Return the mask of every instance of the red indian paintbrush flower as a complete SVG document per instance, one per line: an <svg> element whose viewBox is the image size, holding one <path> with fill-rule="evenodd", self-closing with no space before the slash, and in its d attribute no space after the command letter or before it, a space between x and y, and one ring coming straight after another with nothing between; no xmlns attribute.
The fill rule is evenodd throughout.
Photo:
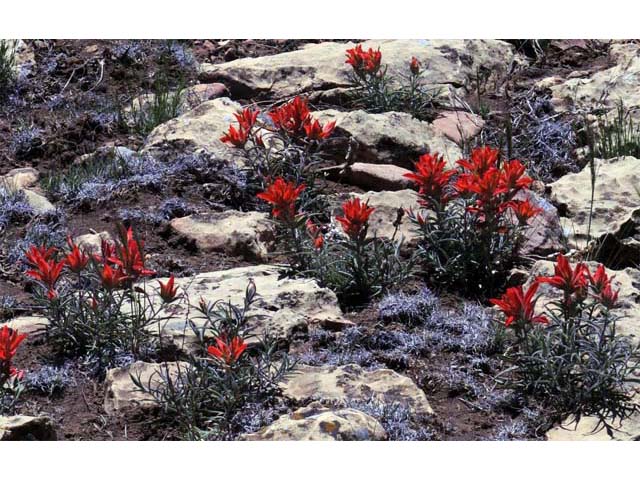
<svg viewBox="0 0 640 480"><path fill-rule="evenodd" d="M72 250L65 258L65 261L70 270L78 275L86 267L89 261L89 256L82 252L78 246L68 237L67 241Z"/></svg>
<svg viewBox="0 0 640 480"><path fill-rule="evenodd" d="M247 345L242 338L236 336L228 343L225 336L216 337L216 346L209 346L207 350L210 355L220 360L224 361L227 365L231 365L237 361L246 349Z"/></svg>
<svg viewBox="0 0 640 480"><path fill-rule="evenodd" d="M237 129L231 124L226 134L220 137L220 141L231 144L236 147L244 147L248 140L249 135L249 131L241 127Z"/></svg>
<svg viewBox="0 0 640 480"><path fill-rule="evenodd" d="M516 200L509 202L508 206L509 206L515 215L520 225L526 225L531 218L542 212L542 209L534 206L529 200L519 201Z"/></svg>
<svg viewBox="0 0 640 480"><path fill-rule="evenodd" d="M109 261L119 266L127 277L135 280L140 277L155 275L155 271L145 268L144 259L141 251L144 246L144 242L135 239L132 228L130 226L126 232L126 237L121 244L117 246L117 255L109 258Z"/></svg>
<svg viewBox="0 0 640 480"><path fill-rule="evenodd" d="M248 132L252 129L256 122L260 111L259 109L252 109L246 106L241 113L234 114L235 117L239 124L240 128Z"/></svg>
<svg viewBox="0 0 640 480"><path fill-rule="evenodd" d="M413 75L417 75L421 72L420 71L421 64L416 57L412 57L409 66L410 66L410 70Z"/></svg>
<svg viewBox="0 0 640 480"><path fill-rule="evenodd" d="M165 303L170 303L175 300L178 288L178 287L174 286L175 280L174 276L172 274L166 283L161 282L163 281L158 280L160 287L160 296Z"/></svg>
<svg viewBox="0 0 640 480"><path fill-rule="evenodd" d="M336 125L335 121L330 122L322 126L318 120L314 120L308 122L304 127L305 132L307 137L312 140L322 140L328 138L332 133Z"/></svg>
<svg viewBox="0 0 640 480"><path fill-rule="evenodd" d="M513 159L505 163L502 168L502 180L501 178L502 185L506 190L514 193L523 188L528 188L533 181L530 177L524 175L525 171L525 166L518 160Z"/></svg>
<svg viewBox="0 0 640 480"><path fill-rule="evenodd" d="M565 292L566 298L575 293L580 295L584 295L588 282L588 276L589 272L587 266L583 263L578 263L573 270L568 261L564 255L559 254L556 261L557 262L554 268L554 276L548 277L539 277L538 280L541 283L547 283Z"/></svg>
<svg viewBox="0 0 640 480"><path fill-rule="evenodd" d="M101 272L100 273L102 285L109 290L112 290L120 287L129 277L122 271L120 267L116 268L112 268L109 264L104 264Z"/></svg>
<svg viewBox="0 0 640 480"><path fill-rule="evenodd" d="M297 96L293 100L271 110L268 114L277 129L281 130L290 135L295 136L302 136L305 132L305 127L310 121L310 112L308 106L308 99Z"/></svg>
<svg viewBox="0 0 640 480"><path fill-rule="evenodd" d="M279 176L264 192L257 194L257 197L273 205L272 210L273 217L287 222L295 219L295 203L301 192L305 189L305 185L296 186L295 183L286 181Z"/></svg>
<svg viewBox="0 0 640 480"><path fill-rule="evenodd" d="M363 73L374 74L380 69L382 55L379 48L375 52L371 47L365 52L359 43L355 48L349 49L346 52L347 58L346 63L351 65L356 73L360 74Z"/></svg>
<svg viewBox="0 0 640 480"><path fill-rule="evenodd" d="M57 262L53 259L51 259L49 251L32 247L28 253L28 262L32 265L33 269L27 271L25 274L41 282L47 287L48 291L47 296L52 301L57 295L55 291L55 287L58 280L66 263L64 260Z"/></svg>
<svg viewBox="0 0 640 480"><path fill-rule="evenodd" d="M43 260L46 261L50 260L53 255L57 250L55 247L47 247L43 245L39 247L32 245L25 253L25 257L30 266L37 267L39 262Z"/></svg>
<svg viewBox="0 0 640 480"><path fill-rule="evenodd" d="M16 330L10 328L5 324L0 330L0 361L7 362L11 362L16 353L18 347L27 336L27 334L21 334Z"/></svg>
<svg viewBox="0 0 640 480"><path fill-rule="evenodd" d="M311 219L307 219L306 226L307 232L312 240L313 240L314 248L318 250L322 249L324 242L324 237L321 230L319 226L314 223Z"/></svg>
<svg viewBox="0 0 640 480"><path fill-rule="evenodd" d="M471 152L471 159L460 159L457 163L469 173L475 174L481 176L491 168L496 166L500 151L496 149L493 149L487 146L476 148Z"/></svg>
<svg viewBox="0 0 640 480"><path fill-rule="evenodd" d="M351 239L358 239L366 230L368 219L375 209L369 206L365 203L361 203L360 198L354 198L345 202L342 206L344 216L336 216L336 220L341 223L344 231Z"/></svg>
<svg viewBox="0 0 640 480"><path fill-rule="evenodd" d="M607 308L615 308L618 298L619 290L612 290L611 282L614 277L609 278L603 265L599 265L594 274L587 270L587 274L589 278L592 287L595 293L595 297Z"/></svg>
<svg viewBox="0 0 640 480"><path fill-rule="evenodd" d="M505 326L507 327L513 324L520 325L531 323L549 323L548 319L543 315L534 315L535 302L534 296L539 286L538 282L535 282L524 292L522 285L509 288L501 298L490 299L491 303L498 306L506 316L505 321Z"/></svg>
<svg viewBox="0 0 640 480"><path fill-rule="evenodd" d="M430 207L437 205L443 206L451 198L451 194L446 191L452 176L456 173L452 170L446 170L446 163L442 156L437 153L433 155L429 154L423 154L415 165L416 173L408 173L403 176L419 186L419 193L424 199L425 206Z"/></svg>

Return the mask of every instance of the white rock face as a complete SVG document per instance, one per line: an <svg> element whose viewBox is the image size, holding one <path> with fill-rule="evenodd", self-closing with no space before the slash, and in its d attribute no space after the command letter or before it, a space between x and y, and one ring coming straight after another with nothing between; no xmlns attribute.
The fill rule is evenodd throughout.
<svg viewBox="0 0 640 480"><path fill-rule="evenodd" d="M640 440L640 415L636 414L626 419L622 424L619 422L613 424L617 429L612 431L613 436L610 436L604 428L594 433L594 429L598 426L598 420L594 417L584 417L577 423L569 419L561 426L554 427L546 433L546 439L550 441L608 441L612 440L623 441L635 441Z"/></svg>
<svg viewBox="0 0 640 480"><path fill-rule="evenodd" d="M194 242L198 250L209 252L215 251L224 252L229 255L240 256L250 260L266 260L269 248L274 242L273 226L269 218L268 214L260 212L241 212L232 210L223 212L214 212L206 214L197 214L173 219L170 223L173 230L180 235Z"/></svg>
<svg viewBox="0 0 640 480"><path fill-rule="evenodd" d="M11 319L5 324L10 328L26 334L32 336L43 334L49 324L49 320L43 316L31 315L33 316L22 316Z"/></svg>
<svg viewBox="0 0 640 480"><path fill-rule="evenodd" d="M622 157L605 160L596 160L596 180L591 231L591 239L599 239L608 234L622 240L629 238L638 223L637 217L640 213L640 196L635 189L640 183L640 160L633 157ZM587 243L591 195L591 176L589 165L580 172L569 174L550 184L552 201L561 207L560 211L566 216L561 221L572 248L584 248ZM640 251L636 246L635 251Z"/></svg>
<svg viewBox="0 0 640 480"><path fill-rule="evenodd" d="M462 154L458 146L430 124L412 117L409 113L391 112L372 114L360 110L345 112L333 110L314 111L314 117L324 123L331 121L336 121L336 128L334 136L339 138L342 133L345 152L351 136L357 145L353 151L353 160L357 162L392 164L411 169L423 153L441 153L452 167Z"/></svg>
<svg viewBox="0 0 640 480"><path fill-rule="evenodd" d="M286 341L297 330L304 330L310 322L337 327L353 324L343 317L335 295L331 290L319 287L314 280L299 278L279 278L283 271L276 266L260 265L200 274L189 278L176 279L176 284L182 292L186 291L195 304L202 298L207 302L228 301L240 307L243 305L246 288L250 280L254 281L259 296L250 311L251 317L250 323L255 329L255 333L259 335L266 329L276 338ZM185 334L187 345L194 340L189 328L185 326L187 320L191 320L200 327L205 321L191 307L190 311L183 302L170 306L173 316L166 324L164 328L165 333L178 338ZM159 303L160 299L156 296L154 301Z"/></svg>
<svg viewBox="0 0 640 480"><path fill-rule="evenodd" d="M0 187L23 192L26 201L37 215L44 214L55 211L55 207L43 194L37 186L37 182L39 175L35 169L31 168L20 168L9 171L6 175L0 177Z"/></svg>
<svg viewBox="0 0 640 480"><path fill-rule="evenodd" d="M227 85L234 95L247 98L256 94L265 93L280 98L311 92L350 87L350 77L351 67L345 63L345 51L356 44L350 43L325 42L320 44L308 45L301 50L256 58L245 58L222 64L201 64L201 77L209 82L218 81ZM449 86L458 87L465 85L480 66L495 70L503 69L516 57L512 46L505 42L494 40L371 40L363 43L364 49L381 47L382 63L388 65L388 70L391 75L408 74L408 64L413 55L424 65L423 82L428 85L441 86L446 90Z"/></svg>
<svg viewBox="0 0 640 480"><path fill-rule="evenodd" d="M333 410L323 406L317 401L308 406L297 410L291 414L282 416L272 424L255 433L242 436L240 439L254 441L284 441L301 440L324 441L361 441L386 440L386 433L378 421L372 417L360 411L351 408L337 409Z"/></svg>
<svg viewBox="0 0 640 480"><path fill-rule="evenodd" d="M409 408L416 415L433 415L434 413L424 393L412 380L389 369L380 369L372 371L366 371L357 365L352 364L338 367L332 366L321 366L317 367L301 365L296 368L281 385L285 396L297 402L303 402L311 399L326 403L339 403L355 401L368 401L373 398L377 402L385 404L401 404Z"/></svg>
<svg viewBox="0 0 640 480"><path fill-rule="evenodd" d="M104 407L107 414L112 415L118 412L129 411L136 409L153 409L158 405L151 395L139 390L130 376L138 378L145 387L150 386L155 389L161 384L162 376L167 374L175 378L189 366L186 362L173 362L162 364L150 363L138 361L126 367L116 368L107 371L105 382L106 388Z"/></svg>
<svg viewBox="0 0 640 480"><path fill-rule="evenodd" d="M35 417L19 415L17 416L0 416L0 441L38 440L43 441L47 441L56 440L57 435L53 421L48 416L41 416Z"/></svg>
<svg viewBox="0 0 640 480"><path fill-rule="evenodd" d="M236 122L233 114L241 111L241 106L228 98L222 97L202 103L193 109L156 127L147 137L142 153L149 153L157 149L173 146L183 146L194 151L205 150L216 154L219 158L233 161L242 159L235 150L220 141L220 137L224 135L232 123Z"/></svg>
<svg viewBox="0 0 640 480"><path fill-rule="evenodd" d="M595 73L585 78L572 78L565 81L560 80L552 81L547 80L546 84L552 91L554 103L559 111L574 106L587 109L593 107L614 109L617 101L623 100L626 107L640 107L640 91L637 87L640 83L640 46L634 43L613 43L610 47L609 53L615 62L615 66ZM637 108L632 110L632 116L636 119L640 117ZM541 86L545 86L544 82Z"/></svg>

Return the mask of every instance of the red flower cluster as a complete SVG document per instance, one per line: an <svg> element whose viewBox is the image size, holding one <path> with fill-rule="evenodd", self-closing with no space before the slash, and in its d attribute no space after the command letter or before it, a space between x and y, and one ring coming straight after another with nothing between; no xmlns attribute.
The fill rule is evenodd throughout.
<svg viewBox="0 0 640 480"><path fill-rule="evenodd" d="M246 349L247 345L242 338L235 336L229 343L224 335L223 335L215 339L216 345L214 346L209 346L207 350L210 355L222 361L228 365L231 365L237 361Z"/></svg>
<svg viewBox="0 0 640 480"><path fill-rule="evenodd" d="M295 203L301 193L305 188L305 184L297 186L295 183L286 181L279 176L264 192L257 194L257 197L273 205L272 212L273 217L286 222L291 222L295 220L296 208Z"/></svg>
<svg viewBox="0 0 640 480"><path fill-rule="evenodd" d="M247 107L240 113L233 114L238 122L238 127L237 129L231 124L227 133L220 138L221 142L229 143L237 147L244 147L249 138L251 131L257 120L257 118L260 112L258 109L252 109Z"/></svg>
<svg viewBox="0 0 640 480"><path fill-rule="evenodd" d="M341 223L344 231L352 240L360 239L366 232L370 215L374 212L375 208L369 207L367 203L361 203L360 198L354 198L345 202L342 206L343 216L336 216L336 220Z"/></svg>
<svg viewBox="0 0 640 480"><path fill-rule="evenodd" d="M506 316L505 326L509 326L514 323L521 325L529 323L548 323L548 319L542 315L534 316L534 309L536 301L533 297L541 284L545 283L563 291L565 308L569 308L577 302L585 299L590 286L597 301L607 309L615 308L618 300L619 290L613 290L611 283L613 277L609 277L604 266L600 265L592 275L585 263L578 263L573 269L564 255L558 255L553 276L547 277L542 276L537 277L525 293L522 286L509 288L505 294L499 299L490 299L491 303L498 306Z"/></svg>
<svg viewBox="0 0 640 480"><path fill-rule="evenodd" d="M410 63L410 72L415 76L419 74L420 70L421 64L416 57L412 57Z"/></svg>
<svg viewBox="0 0 640 480"><path fill-rule="evenodd" d="M503 296L499 299L495 298L490 300L491 303L498 306L506 316L505 321L505 326L507 327L513 324L520 326L532 323L549 323L548 319L543 315L534 315L535 304L537 300L534 296L539 287L539 283L534 281L525 293L522 285L509 288Z"/></svg>
<svg viewBox="0 0 640 480"><path fill-rule="evenodd" d="M361 44L359 44L354 48L346 50L347 59L345 63L350 64L355 72L360 75L364 74L364 73L372 75L378 72L380 68L382 55L379 48L375 51L370 47L366 53L363 49Z"/></svg>
<svg viewBox="0 0 640 480"><path fill-rule="evenodd" d="M408 173L403 176L407 178L418 185L419 189L419 193L422 198L421 203L424 206L430 208L437 208L447 203L452 197L451 192L447 192L451 178L455 173L454 169L446 171L446 163L442 157L436 153L435 155L428 154L422 155L417 163L415 163L416 173Z"/></svg>
<svg viewBox="0 0 640 480"><path fill-rule="evenodd" d="M78 275L86 267L89 261L89 256L85 253L68 237L67 242L70 248L71 248L71 252L65 257L65 261L70 270Z"/></svg>
<svg viewBox="0 0 640 480"><path fill-rule="evenodd" d="M332 133L335 127L336 122L330 122L323 126L319 121L312 118L310 112L307 99L296 95L294 99L278 107L273 108L269 113L269 116L278 130L282 131L291 136L298 137L305 135L312 140L320 140L328 138Z"/></svg>
<svg viewBox="0 0 640 480"><path fill-rule="evenodd" d="M11 364L12 360L16 353L19 346L27 336L26 334L19 334L19 332L10 328L5 324L0 330L0 377L3 376L22 378L23 372L14 368Z"/></svg>
<svg viewBox="0 0 640 480"><path fill-rule="evenodd" d="M160 287L160 296L165 303L170 303L175 300L177 293L178 287L174 286L175 280L174 276L172 274L168 281L164 283L162 281L158 280Z"/></svg>
<svg viewBox="0 0 640 480"><path fill-rule="evenodd" d="M314 223L311 219L307 219L306 224L307 233L313 241L314 246L317 250L321 250L324 244L324 237L321 230L319 226Z"/></svg>
<svg viewBox="0 0 640 480"><path fill-rule="evenodd" d="M56 299L57 295L55 288L66 262L65 259L59 262L55 261L52 257L56 250L55 248L51 248L31 246L25 255L27 261L32 268L25 273L27 275L42 283L47 288L47 295L50 300Z"/></svg>
<svg viewBox="0 0 640 480"><path fill-rule="evenodd" d="M129 279L136 280L141 277L154 275L157 272L145 268L144 259L142 254L142 250L145 243L134 238L133 230L130 226L126 232L126 238L123 239L122 243L116 246L116 254L107 259L118 267Z"/></svg>

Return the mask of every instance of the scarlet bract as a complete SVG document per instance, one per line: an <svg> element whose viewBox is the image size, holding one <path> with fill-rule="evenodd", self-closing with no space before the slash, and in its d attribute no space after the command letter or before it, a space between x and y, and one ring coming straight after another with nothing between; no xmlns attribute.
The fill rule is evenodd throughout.
<svg viewBox="0 0 640 480"><path fill-rule="evenodd" d="M273 205L272 211L272 215L276 218L287 221L294 220L296 211L295 203L301 193L305 188L305 184L297 186L294 182L286 182L283 178L279 177L263 192L258 194L257 197Z"/></svg>

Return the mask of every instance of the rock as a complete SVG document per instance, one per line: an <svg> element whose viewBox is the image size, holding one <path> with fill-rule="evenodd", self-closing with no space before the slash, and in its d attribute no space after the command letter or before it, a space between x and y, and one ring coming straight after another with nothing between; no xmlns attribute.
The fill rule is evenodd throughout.
<svg viewBox="0 0 640 480"><path fill-rule="evenodd" d="M395 228L393 224L396 220L399 209L405 210L411 208L415 210L418 206L418 193L412 190L400 190L396 191L367 192L362 194L341 195L329 200L333 208L332 222L340 233L342 229L337 223L335 216L342 215L341 204L350 197L360 198L364 202L368 202L369 206L375 208L369 219L369 229L367 235L368 239L374 236L386 239L391 239L394 233ZM405 246L411 246L417 243L419 236L414 225L410 222L405 214L396 236L396 241L403 237Z"/></svg>
<svg viewBox="0 0 640 480"><path fill-rule="evenodd" d="M189 148L194 151L205 150L216 154L219 158L234 161L241 161L241 157L237 151L221 142L220 138L228 129L229 125L235 122L234 113L241 111L241 105L224 97L208 101L185 113L156 127L147 137L142 153L149 153L157 149L161 149L165 146L172 145Z"/></svg>
<svg viewBox="0 0 640 480"><path fill-rule="evenodd" d="M337 440L346 441L357 441L386 440L386 433L382 426L376 419L356 409L348 408L333 410L323 406L317 401L308 406L297 410L291 414L282 416L272 424L255 433L244 435L242 440L258 441L281 441L300 440L333 441Z"/></svg>
<svg viewBox="0 0 640 480"><path fill-rule="evenodd" d="M314 117L323 123L336 120L336 129L334 135L334 142L345 144L338 150L347 151L351 136L357 144L352 158L355 162L382 164L392 164L411 170L422 154L438 152L446 158L452 167L456 160L462 157L462 153L457 145L445 137L430 124L419 120L406 113L392 112L373 114L359 110L348 112L343 112L335 110L314 111Z"/></svg>
<svg viewBox="0 0 640 480"><path fill-rule="evenodd" d="M287 341L295 331L306 329L308 324L314 323L337 328L354 325L343 317L335 294L327 288L320 288L314 280L299 278L280 278L283 272L278 266L260 265L199 274L189 278L176 279L175 283L182 291L186 290L191 298L197 301L201 297L205 302L228 301L239 307L243 306L246 289L250 279L254 280L258 296L250 311L250 322L258 336L266 330L273 336L282 341ZM191 307L191 317L186 305L177 303L171 306L173 315L164 328L165 333L185 343L184 347L189 348L195 338L188 327L186 327L186 338L181 337L185 334L185 322L190 319L198 326L203 326L204 320ZM154 295L153 301L159 303L160 299ZM249 343L256 340L249 338Z"/></svg>
<svg viewBox="0 0 640 480"><path fill-rule="evenodd" d="M147 410L157 407L157 403L150 394L140 391L133 382L131 375L139 379L145 387L149 385L153 388L158 388L162 379L160 372L164 375L168 372L173 378L177 378L181 371L189 367L187 362L169 362L161 364L137 361L129 366L111 369L107 371L105 382L106 388L104 407L107 414L112 415L118 412L129 411L137 409Z"/></svg>
<svg viewBox="0 0 640 480"><path fill-rule="evenodd" d="M74 238L74 241L79 248L85 252L89 254L97 254L101 252L101 245L103 241L114 243L114 239L110 233L106 231L96 233L91 233L78 236Z"/></svg>
<svg viewBox="0 0 640 480"><path fill-rule="evenodd" d="M209 213L205 214L196 214L185 217L173 219L170 223L172 229L180 235L195 243L196 247L203 252L217 251L236 256L241 256L249 260L266 260L269 247L275 239L272 226L267 213L257 212L242 212L230 210L230 211Z"/></svg>
<svg viewBox="0 0 640 480"><path fill-rule="evenodd" d="M221 64L200 64L200 80L207 82L219 81L227 85L234 96L248 98L261 94L268 94L273 97L282 98L309 92L351 87L350 79L351 67L345 63L345 50L354 47L354 43L323 42L319 44L307 45L300 50L255 58L245 58ZM388 65L388 71L395 76L399 73L408 73L408 64L412 56L416 56L425 67L422 77L425 84L459 87L465 85L481 66L491 70L504 69L515 57L513 47L506 42L494 40L372 40L363 43L364 49L381 47L382 63Z"/></svg>
<svg viewBox="0 0 640 480"><path fill-rule="evenodd" d="M46 317L33 315L35 316L24 316L16 317L6 322L7 326L22 333L25 333L29 336L39 335L45 333L46 328L49 324L49 321Z"/></svg>
<svg viewBox="0 0 640 480"><path fill-rule="evenodd" d="M26 201L37 215L41 215L53 212L56 210L54 205L43 195L32 190L23 189Z"/></svg>
<svg viewBox="0 0 640 480"><path fill-rule="evenodd" d="M3 178L6 186L13 189L23 189L36 186L38 181L39 175L38 171L36 169L29 167L24 168L19 168L9 171Z"/></svg>
<svg viewBox="0 0 640 480"><path fill-rule="evenodd" d="M484 125L484 120L477 115L463 111L446 111L440 113L438 117L432 123L433 128L450 140L461 146L465 144L479 134Z"/></svg>
<svg viewBox="0 0 640 480"><path fill-rule="evenodd" d="M617 65L610 68L598 71L585 78L575 78L569 79L559 84L550 86L553 97L553 103L560 112L574 106L581 109L587 109L595 107L613 109L619 100L623 100L626 107L631 108L631 114L634 119L640 118L640 113L636 107L640 107L640 92L637 87L640 83L640 45L633 43L612 43L609 50L609 55Z"/></svg>
<svg viewBox="0 0 640 480"><path fill-rule="evenodd" d="M605 238L610 242L614 242L618 248L624 248L624 257L613 259L616 266L638 265L640 261L640 247L637 243L640 238L635 232L640 224L640 196L634 192L640 181L639 169L640 161L633 157L621 157L607 160L596 160L596 180L591 231L591 238L603 242ZM587 247L591 194L591 173L588 165L581 172L568 174L549 185L552 200L558 207L562 217L561 222L571 247L579 249Z"/></svg>
<svg viewBox="0 0 640 480"><path fill-rule="evenodd" d="M30 440L49 441L56 440L57 438L54 422L48 417L44 416L33 417L20 415L18 416L0 416L0 441L19 441Z"/></svg>
<svg viewBox="0 0 640 480"><path fill-rule="evenodd" d="M582 417L577 424L573 419L569 419L560 426L556 426L546 433L546 439L550 441L607 441L611 440L626 441L635 441L640 440L640 415L635 414L621 422L614 423L615 430L612 431L613 436L609 435L605 428L597 432L593 432L599 423L597 417Z"/></svg>
<svg viewBox="0 0 640 480"><path fill-rule="evenodd" d="M126 147L120 146L103 146L90 153L82 155L76 158L73 163L76 165L86 165L96 161L107 160L112 160L118 158L128 160L138 156L137 152Z"/></svg>
<svg viewBox="0 0 640 480"><path fill-rule="evenodd" d="M369 190L374 191L378 191L382 190L391 191L410 189L412 184L404 175L412 172L404 168L389 164L354 163L346 168L340 179L343 182Z"/></svg>
<svg viewBox="0 0 640 480"><path fill-rule="evenodd" d="M192 109L205 102L211 100L221 97L229 97L229 92L226 86L220 83L212 83L210 84L199 84L186 88L183 93L187 109Z"/></svg>
<svg viewBox="0 0 640 480"><path fill-rule="evenodd" d="M525 241L520 252L524 256L544 257L565 250L562 241L564 235L557 209L551 203L541 196L530 190L515 196L519 200L529 200L534 206L543 209L538 215L529 219L528 228L525 233Z"/></svg>
<svg viewBox="0 0 640 480"><path fill-rule="evenodd" d="M343 403L374 400L382 404L399 404L409 408L414 415L421 416L434 414L424 392L410 379L390 369L381 369L370 371L364 371L359 365L351 364L343 366L315 366L299 365L280 385L285 396L296 402L304 402L310 400L316 400L325 403Z"/></svg>

